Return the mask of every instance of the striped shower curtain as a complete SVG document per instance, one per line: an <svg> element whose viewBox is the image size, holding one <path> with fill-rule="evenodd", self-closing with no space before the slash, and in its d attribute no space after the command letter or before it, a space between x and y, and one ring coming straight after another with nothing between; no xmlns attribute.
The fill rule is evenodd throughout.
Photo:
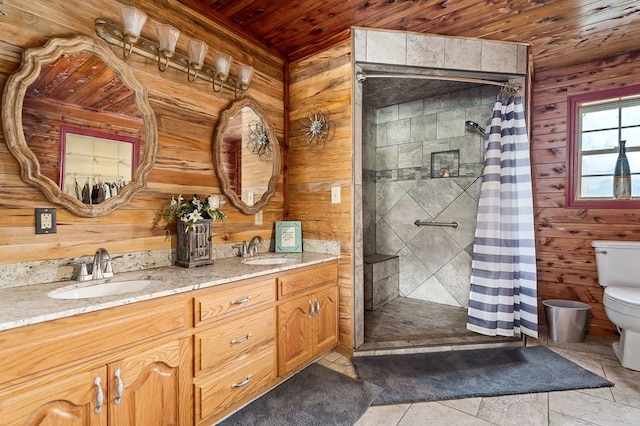
<svg viewBox="0 0 640 426"><path fill-rule="evenodd" d="M531 170L528 139L526 129L524 109L521 96L505 96L501 94L496 101L485 142L487 146L478 210L476 234L472 262L471 282L467 329L491 336L518 336L522 334L537 337L537 296L535 250L533 219Z"/></svg>

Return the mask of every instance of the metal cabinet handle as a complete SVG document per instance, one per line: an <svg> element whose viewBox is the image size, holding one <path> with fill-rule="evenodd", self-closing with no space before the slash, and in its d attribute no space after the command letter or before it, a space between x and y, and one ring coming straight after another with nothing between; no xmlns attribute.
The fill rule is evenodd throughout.
<svg viewBox="0 0 640 426"><path fill-rule="evenodd" d="M120 404L121 401L123 396L124 389L123 382L121 376L121 370L117 369L114 374L117 380L116 391L116 396L114 401L116 405Z"/></svg>
<svg viewBox="0 0 640 426"><path fill-rule="evenodd" d="M238 339L233 339L229 342L232 344L237 344L242 343L249 340L252 336L252 333L248 333L246 336L246 337Z"/></svg>
<svg viewBox="0 0 640 426"><path fill-rule="evenodd" d="M235 383L230 386L233 388L243 387L247 385L248 385L252 378L252 375L248 375L246 379L243 381L239 383Z"/></svg>
<svg viewBox="0 0 640 426"><path fill-rule="evenodd" d="M315 310L313 302L310 300L308 301L310 308L309 318L311 318L315 316Z"/></svg>
<svg viewBox="0 0 640 426"><path fill-rule="evenodd" d="M320 313L321 306L316 296L315 300L316 308L316 315L319 315Z"/></svg>
<svg viewBox="0 0 640 426"><path fill-rule="evenodd" d="M240 300L231 300L230 303L232 305L241 305L251 300L252 296L248 296Z"/></svg>
<svg viewBox="0 0 640 426"><path fill-rule="evenodd" d="M100 377L96 377L94 381L94 384L96 388L97 393L96 398L96 406L94 410L95 413L98 414L100 413L103 406L104 400L104 394L101 385L101 381Z"/></svg>

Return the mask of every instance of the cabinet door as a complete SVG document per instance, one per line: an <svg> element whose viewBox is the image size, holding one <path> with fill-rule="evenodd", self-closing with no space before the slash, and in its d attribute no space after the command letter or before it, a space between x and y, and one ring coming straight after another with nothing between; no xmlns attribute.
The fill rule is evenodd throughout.
<svg viewBox="0 0 640 426"><path fill-rule="evenodd" d="M313 355L312 340L312 322L313 324L312 312L314 308L312 305L313 302L310 296L303 296L278 306L278 363L279 375L283 375L291 371L311 359Z"/></svg>
<svg viewBox="0 0 640 426"><path fill-rule="evenodd" d="M143 426L148 425L180 425L180 341L174 341L167 344L149 349L108 366L109 380L109 425Z"/></svg>
<svg viewBox="0 0 640 426"><path fill-rule="evenodd" d="M334 287L317 293L313 296L316 307L316 315L314 318L314 355L316 355L329 351L337 344L338 338L338 311L337 288Z"/></svg>
<svg viewBox="0 0 640 426"><path fill-rule="evenodd" d="M106 368L103 367L95 370L81 372L71 371L53 374L28 384L9 395L0 396L0 424L5 425L46 426L66 426L107 425L107 388Z"/></svg>

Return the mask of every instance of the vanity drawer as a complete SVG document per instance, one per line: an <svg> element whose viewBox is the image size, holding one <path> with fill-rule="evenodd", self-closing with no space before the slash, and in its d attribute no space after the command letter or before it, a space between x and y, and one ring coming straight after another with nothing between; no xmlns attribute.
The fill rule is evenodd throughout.
<svg viewBox="0 0 640 426"><path fill-rule="evenodd" d="M279 299L307 291L324 284L336 284L338 276L337 266L337 262L329 262L320 265L316 265L298 270L289 274L278 276L277 280L278 290L278 295Z"/></svg>
<svg viewBox="0 0 640 426"><path fill-rule="evenodd" d="M240 406L275 384L276 374L276 346L274 342L247 359L238 359L224 369L224 374L211 374L194 380L196 421L198 423L208 420L206 424L210 424L214 416L220 417L227 412Z"/></svg>
<svg viewBox="0 0 640 426"><path fill-rule="evenodd" d="M273 278L266 279L262 278L261 280L256 280L245 283L241 285L219 289L214 288L210 290L210 293L196 296L194 305L195 313L194 319L197 326L217 320L264 305L275 302L275 282Z"/></svg>
<svg viewBox="0 0 640 426"><path fill-rule="evenodd" d="M259 351L263 348L275 342L276 320L276 309L272 307L261 312L255 313L235 319L201 332L195 333L195 374L199 375L202 371L215 367L234 359L244 359Z"/></svg>

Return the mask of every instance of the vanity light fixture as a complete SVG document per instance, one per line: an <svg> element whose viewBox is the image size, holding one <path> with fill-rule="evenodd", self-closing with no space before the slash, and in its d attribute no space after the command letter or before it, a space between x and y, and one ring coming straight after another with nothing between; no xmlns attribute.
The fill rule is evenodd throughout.
<svg viewBox="0 0 640 426"><path fill-rule="evenodd" d="M254 70L251 66L243 64L239 64L237 68L238 76L239 80L238 85L238 89L244 92L248 89L253 76Z"/></svg>
<svg viewBox="0 0 640 426"><path fill-rule="evenodd" d="M189 82L195 81L198 76L205 81L211 82L214 93L220 92L223 87L234 93L236 99L241 99L250 86L254 71L253 67L245 64L237 64L235 77L230 76L230 69L233 61L230 55L222 53L212 53L213 61L213 66L207 65L205 61L209 47L205 42L191 38L187 44L187 55L175 50L180 30L167 24L158 24L156 28L157 42L141 36L141 31L147 19L146 15L134 7L128 6L121 6L122 26L107 19L99 18L94 21L97 35L111 45L122 47L125 60L133 52L149 59L157 60L159 71L164 72L167 66L186 73Z"/></svg>
<svg viewBox="0 0 640 426"><path fill-rule="evenodd" d="M158 24L156 27L156 32L159 42L159 47L157 52L158 62L158 68L162 73L166 70L170 58L172 58L175 52L175 47L181 31L168 24Z"/></svg>
<svg viewBox="0 0 640 426"><path fill-rule="evenodd" d="M192 82L196 79L198 71L201 70L208 50L208 45L202 41L194 39L190 39L188 42L187 49L189 57L189 63L187 73L188 81ZM193 77L191 72L193 69Z"/></svg>
<svg viewBox="0 0 640 426"><path fill-rule="evenodd" d="M230 67L232 62L232 58L230 55L222 53L214 53L213 59L215 70L212 74L213 82L213 92L219 92L223 86L223 83L227 80L229 73Z"/></svg>
<svg viewBox="0 0 640 426"><path fill-rule="evenodd" d="M132 51L133 43L137 42L140 36L141 31L147 19L147 15L132 6L127 6L123 5L121 8L121 15L123 23L122 40L123 38L123 56L125 59L129 57Z"/></svg>

